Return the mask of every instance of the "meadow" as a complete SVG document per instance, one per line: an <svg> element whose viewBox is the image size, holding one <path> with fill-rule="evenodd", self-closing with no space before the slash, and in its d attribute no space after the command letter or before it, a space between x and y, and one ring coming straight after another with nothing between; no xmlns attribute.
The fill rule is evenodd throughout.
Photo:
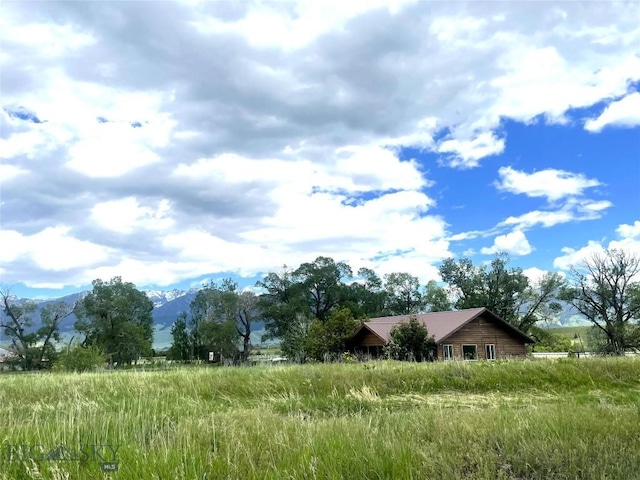
<svg viewBox="0 0 640 480"><path fill-rule="evenodd" d="M385 361L347 364L240 367L195 367L151 372L44 373L0 375L0 479L275 479L632 479L640 479L640 360L633 358L597 358L548 361L513 361L412 364ZM117 472L103 472L101 468L114 468L117 461Z"/></svg>
<svg viewBox="0 0 640 480"><path fill-rule="evenodd" d="M566 326L554 328L550 328L550 332L562 335L573 340L577 335L583 339L583 342L587 340L589 333L593 326L590 325L582 325L578 326Z"/></svg>

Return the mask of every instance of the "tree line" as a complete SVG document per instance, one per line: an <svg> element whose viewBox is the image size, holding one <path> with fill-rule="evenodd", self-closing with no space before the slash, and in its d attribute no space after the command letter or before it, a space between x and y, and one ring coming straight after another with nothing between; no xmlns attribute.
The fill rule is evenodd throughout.
<svg viewBox="0 0 640 480"><path fill-rule="evenodd" d="M591 322L603 352L617 354L640 346L640 328L637 321L640 314L640 258L622 250L608 250L574 267L566 278L558 273L547 273L534 283L517 267L510 267L508 254L497 254L489 264L476 265L469 259L447 259L438 267L442 283L431 281L422 285L417 277L405 272L390 273L381 276L371 269L363 268L354 273L347 263L322 256L293 268L288 267L266 274L253 291L243 290L231 279L210 283L198 291L188 310L179 315L171 329L173 341L169 354L176 361L207 360L211 351L219 359L246 362L250 354L252 326L261 320L265 326L263 341L278 340L283 354L293 359L323 359L345 353L348 339L367 318L480 307L487 308L512 325L542 343L550 341L550 333L538 325L556 317L565 301ZM100 279L92 281L92 290L75 305L52 303L41 310L41 326L33 330L31 316L36 309L34 302L15 302L6 290L2 292L3 316L0 329L24 369L46 368L60 353L54 348L60 337L60 323L73 313L77 318L74 327L81 337L75 355L86 355L86 351L99 352L112 365L126 365L150 353L153 340L152 302L132 284L116 277L107 282ZM69 360L71 353L68 348L61 356ZM405 347L389 345L399 351Z"/></svg>
<svg viewBox="0 0 640 480"><path fill-rule="evenodd" d="M284 267L278 271L268 273L256 286L260 294L238 290L237 284L227 278L220 285L213 283L199 291L191 306L190 316L185 311L172 330L174 341L171 352L174 358L185 361L206 358L207 351L217 351L229 358L248 359L252 320L265 321L265 334L261 340L279 340L282 353L293 359L323 359L344 354L348 339L367 318L480 307L485 307L541 344L552 344L559 340L539 324L555 319L562 309L562 302L568 303L594 325L595 336L603 353L623 354L626 349L640 347L640 329L636 321L640 313L640 283L636 280L640 267L640 259L622 250L612 250L592 257L572 269L568 278L550 271L536 281L531 281L520 268L509 266L510 260L507 254L497 254L488 265L474 265L470 259L447 259L438 267L443 284L431 281L422 286L417 277L405 272L392 273L381 276L371 269L363 268L354 273L347 263L321 256L296 268ZM390 345L392 351L403 351L404 346ZM237 340L243 338L241 350Z"/></svg>

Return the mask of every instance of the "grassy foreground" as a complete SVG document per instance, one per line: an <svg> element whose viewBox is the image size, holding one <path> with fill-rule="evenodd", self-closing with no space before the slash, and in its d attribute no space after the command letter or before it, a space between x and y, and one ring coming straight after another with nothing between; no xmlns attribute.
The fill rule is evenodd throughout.
<svg viewBox="0 0 640 480"><path fill-rule="evenodd" d="M120 372L81 374L46 374L0 375L0 479L265 479L640 479L640 360L627 358L545 361L406 364L391 362L353 364L232 368L196 368L155 372ZM118 472L103 473L99 462L118 462Z"/></svg>

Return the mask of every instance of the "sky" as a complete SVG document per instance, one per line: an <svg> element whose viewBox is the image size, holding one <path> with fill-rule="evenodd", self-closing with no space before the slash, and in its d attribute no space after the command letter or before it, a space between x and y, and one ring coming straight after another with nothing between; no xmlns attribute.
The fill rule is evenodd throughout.
<svg viewBox="0 0 640 480"><path fill-rule="evenodd" d="M193 288L204 280L230 276L247 285L269 272L326 256L380 273L409 272L425 282L437 278L442 259L467 257L480 265L503 251L534 280L545 271L566 272L587 255L605 248L621 248L640 253L640 2L452 2L353 0L238 2L189 0L182 2L1 2L0 16L0 283L21 297L55 297L89 288L92 279L119 276L143 289Z"/></svg>

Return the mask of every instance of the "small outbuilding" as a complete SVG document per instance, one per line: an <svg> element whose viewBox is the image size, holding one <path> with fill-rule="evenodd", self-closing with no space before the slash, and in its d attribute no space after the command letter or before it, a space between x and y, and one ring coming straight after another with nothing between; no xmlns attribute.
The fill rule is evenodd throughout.
<svg viewBox="0 0 640 480"><path fill-rule="evenodd" d="M476 360L483 359L490 360L512 358L526 358L526 344L533 344L534 340L484 307L464 310L418 314L414 316L426 327L430 335L434 337L437 348L436 359L441 360ZM349 343L354 352L368 354L374 357L382 355L384 346L389 342L392 328L403 322L408 322L410 315L402 315L369 319L355 334Z"/></svg>

